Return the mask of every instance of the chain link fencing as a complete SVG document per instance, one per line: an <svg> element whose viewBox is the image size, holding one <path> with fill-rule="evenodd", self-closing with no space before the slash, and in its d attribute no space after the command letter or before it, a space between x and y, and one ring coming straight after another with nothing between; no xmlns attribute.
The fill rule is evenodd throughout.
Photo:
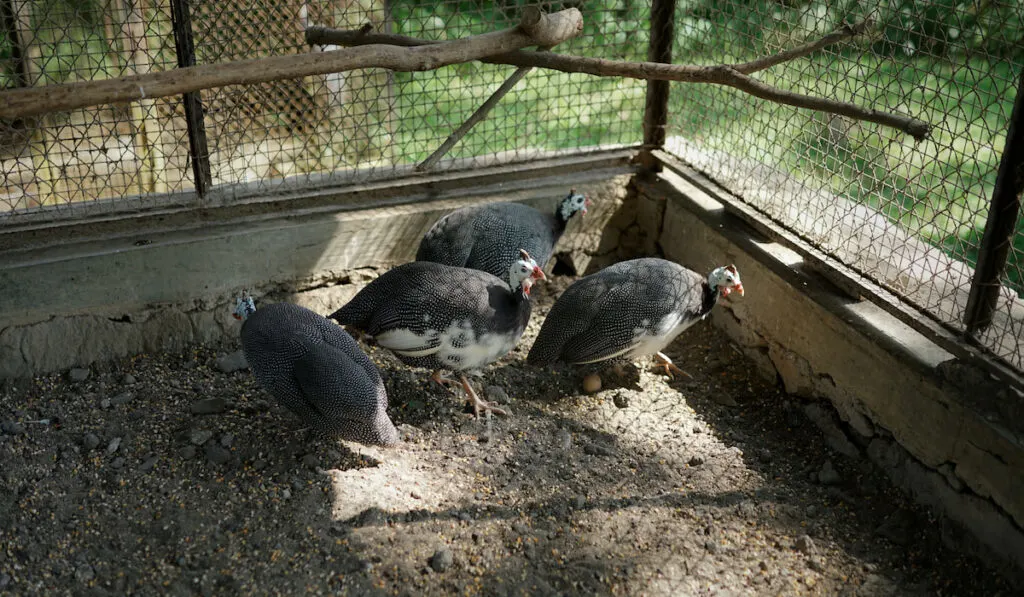
<svg viewBox="0 0 1024 597"><path fill-rule="evenodd" d="M874 23L866 35L758 73L753 77L783 89L916 116L934 125L930 139L920 142L890 128L757 100L727 87L673 84L666 148L767 216L956 331L964 330L964 314L1024 58L1024 5L1014 1L968 2L908 0L831 3L760 0L679 2L675 18L674 61L707 64L743 62L819 38L847 23L871 19ZM994 324L983 335L983 343L1017 368L1024 367L1021 258L1024 242L1018 232Z"/></svg>
<svg viewBox="0 0 1024 597"><path fill-rule="evenodd" d="M373 69L199 91L213 190L228 198L398 176L429 156L516 69L511 66L471 63L420 73L397 73ZM194 193L175 195L196 188L182 97L169 97L2 123L0 213L19 214L42 206L59 209L75 204L142 207L169 200L196 201ZM4 89L109 78L176 68L175 32L171 16L173 0L0 0L5 15L0 50L0 80ZM195 62L200 65L332 49L307 46L303 32L308 24L355 30L368 23L378 32L397 33L432 40L447 40L516 26L525 2L382 0L343 2L335 0L182 0L189 10ZM641 135L645 82L533 70L435 168L443 171L518 161L585 148L638 143ZM558 50L577 54L638 60L646 56L649 33L649 4L634 0L597 0L543 3L549 12L575 5L585 13L585 32Z"/></svg>
<svg viewBox="0 0 1024 597"><path fill-rule="evenodd" d="M0 171L4 180L0 190L0 214L45 207L60 209L72 203L112 199L138 207L146 196L184 191L193 187L188 166L187 132L179 98L158 98L121 106L100 106L12 121L0 121ZM168 8L140 0L75 2L71 0L0 0L0 89L44 86L168 70L177 66Z"/></svg>

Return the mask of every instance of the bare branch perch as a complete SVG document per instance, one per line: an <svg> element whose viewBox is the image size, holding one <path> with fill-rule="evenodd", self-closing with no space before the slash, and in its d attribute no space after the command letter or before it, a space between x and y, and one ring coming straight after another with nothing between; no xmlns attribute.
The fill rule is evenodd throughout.
<svg viewBox="0 0 1024 597"><path fill-rule="evenodd" d="M536 52L514 51L481 59L482 62L513 65L520 67L537 67L560 71L651 80L651 79L730 86L755 96L777 103L842 115L857 120L873 122L898 129L918 140L926 139L932 125L913 117L866 108L851 103L800 94L773 87L751 78L747 74L807 55L828 45L857 34L868 26L864 22L830 34L822 39L779 54L740 64L707 66L619 61ZM394 34L377 34L312 27L305 32L309 43L326 43L349 46L377 43L406 46L437 43Z"/></svg>
<svg viewBox="0 0 1024 597"><path fill-rule="evenodd" d="M532 46L554 45L579 34L583 27L582 15L576 8L542 15L539 10L524 11L525 22L515 28L422 47L404 47L358 44L363 47L311 54L282 56L184 68L116 79L0 91L0 119L11 119L96 105L130 102L148 98L171 96L211 88L239 84L248 84L376 67L399 71L424 71Z"/></svg>

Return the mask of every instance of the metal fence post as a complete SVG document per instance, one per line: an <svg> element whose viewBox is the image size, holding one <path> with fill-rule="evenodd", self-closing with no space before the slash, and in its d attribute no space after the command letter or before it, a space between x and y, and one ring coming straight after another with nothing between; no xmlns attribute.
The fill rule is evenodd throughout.
<svg viewBox="0 0 1024 597"><path fill-rule="evenodd" d="M204 117L204 113L199 92L190 92L181 96L185 113L196 192L200 198L204 197L212 184L212 176ZM178 65L180 67L194 66L196 62L192 28L188 0L171 0L171 14Z"/></svg>
<svg viewBox="0 0 1024 597"><path fill-rule="evenodd" d="M664 145L666 138L665 128L667 124L670 87L670 81L652 80L648 82L643 126L644 130L644 144L649 150L660 148ZM671 63L676 0L653 0L651 12L651 25L648 61L653 62Z"/></svg>
<svg viewBox="0 0 1024 597"><path fill-rule="evenodd" d="M1005 268L1009 251L1012 245L1021 204L1021 195L1024 190L1024 73L1022 71L1012 113L995 185L990 209L979 248L978 259L964 316L965 334L970 337L990 325L997 302L1000 285L999 278Z"/></svg>

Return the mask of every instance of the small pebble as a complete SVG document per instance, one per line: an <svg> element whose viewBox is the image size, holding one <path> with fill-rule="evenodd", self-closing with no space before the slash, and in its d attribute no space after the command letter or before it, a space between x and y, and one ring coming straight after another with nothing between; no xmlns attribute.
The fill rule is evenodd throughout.
<svg viewBox="0 0 1024 597"><path fill-rule="evenodd" d="M234 435L230 433L226 433L220 437L220 445L226 448L230 448L233 443L234 439Z"/></svg>
<svg viewBox="0 0 1024 597"><path fill-rule="evenodd" d="M688 464L689 466L694 467L700 466L704 464L705 460L702 456L698 455L694 455L689 459Z"/></svg>
<svg viewBox="0 0 1024 597"><path fill-rule="evenodd" d="M257 471L260 471L264 469L268 466L268 462L264 459L258 459L252 463L252 468Z"/></svg>
<svg viewBox="0 0 1024 597"><path fill-rule="evenodd" d="M208 460L213 463L218 465L227 463L231 458L231 452L225 448L217 444L208 444L205 449L205 453Z"/></svg>
<svg viewBox="0 0 1024 597"><path fill-rule="evenodd" d="M68 373L68 379L73 382L78 383L84 382L89 378L90 374L90 370L86 368L71 368Z"/></svg>
<svg viewBox="0 0 1024 597"><path fill-rule="evenodd" d="M110 455L117 451L121 443L122 439L121 437L114 437L109 443L106 449L106 454Z"/></svg>
<svg viewBox="0 0 1024 597"><path fill-rule="evenodd" d="M290 499L292 494L291 495L291 490L287 488L286 488L282 491L282 495L283 499Z"/></svg>
<svg viewBox="0 0 1024 597"><path fill-rule="evenodd" d="M587 444L584 448L584 452L589 455L602 456L612 456L616 453L612 448L599 444Z"/></svg>
<svg viewBox="0 0 1024 597"><path fill-rule="evenodd" d="M110 403L113 405L121 405L125 404L129 402L133 399L133 394L130 392L124 392L117 395L110 399Z"/></svg>
<svg viewBox="0 0 1024 597"><path fill-rule="evenodd" d="M139 467L140 472L147 472L151 470L159 460L159 457L154 455L147 458Z"/></svg>
<svg viewBox="0 0 1024 597"><path fill-rule="evenodd" d="M117 456L110 464L111 468L116 469L120 469L124 467L125 461L124 457Z"/></svg>
<svg viewBox="0 0 1024 597"><path fill-rule="evenodd" d="M625 394L621 392L617 392L613 398L613 402L616 407L622 409L629 407L629 397Z"/></svg>
<svg viewBox="0 0 1024 597"><path fill-rule="evenodd" d="M138 382L135 377L130 373L128 373L123 376L122 383L125 385L133 385Z"/></svg>
<svg viewBox="0 0 1024 597"><path fill-rule="evenodd" d="M302 464L311 470L317 469L319 465L319 460L315 454L306 454L302 459Z"/></svg>
<svg viewBox="0 0 1024 597"><path fill-rule="evenodd" d="M205 429L194 429L190 432L189 440L193 445L200 446L204 444L213 437L213 432Z"/></svg>
<svg viewBox="0 0 1024 597"><path fill-rule="evenodd" d="M216 360L214 365L216 369L224 373L230 373L248 368L248 364L242 350L239 350L232 353L227 354L220 357Z"/></svg>
<svg viewBox="0 0 1024 597"><path fill-rule="evenodd" d="M817 475L817 478L820 483L824 485L833 485L839 483L841 479L830 460L826 460Z"/></svg>
<svg viewBox="0 0 1024 597"><path fill-rule="evenodd" d="M824 562L819 558L815 557L808 560L808 566L810 569L820 573L824 573L825 567Z"/></svg>
<svg viewBox="0 0 1024 597"><path fill-rule="evenodd" d="M82 564L75 571L75 579L84 584L89 582L95 578L95 572L91 565L87 564Z"/></svg>
<svg viewBox="0 0 1024 597"><path fill-rule="evenodd" d="M101 399L100 403L100 407L103 409L107 409L111 408L112 404L111 399L105 397Z"/></svg>
<svg viewBox="0 0 1024 597"><path fill-rule="evenodd" d="M190 412L193 414L202 415L219 414L224 412L228 407L228 401L222 397L215 397L193 402L190 406Z"/></svg>
<svg viewBox="0 0 1024 597"><path fill-rule="evenodd" d="M763 571L767 571L769 567L767 562L765 560L761 560L759 563L759 568Z"/></svg>
<svg viewBox="0 0 1024 597"><path fill-rule="evenodd" d="M417 500L422 499L422 496L419 491L418 491L414 489L410 492L410 497Z"/></svg>
<svg viewBox="0 0 1024 597"><path fill-rule="evenodd" d="M83 438L82 442L82 446L86 451L90 451L98 447L100 440L95 434L91 433L86 433Z"/></svg>
<svg viewBox="0 0 1024 597"><path fill-rule="evenodd" d="M702 428L699 426L695 425L692 429L692 433L697 434L699 434L703 432Z"/></svg>
<svg viewBox="0 0 1024 597"><path fill-rule="evenodd" d="M196 454L196 449L193 445L189 445L182 448L179 453L182 458L188 460L195 458Z"/></svg>
<svg viewBox="0 0 1024 597"><path fill-rule="evenodd" d="M558 447L562 450L569 450L572 445L572 437L570 433L563 429L557 432L555 436L555 442Z"/></svg>
<svg viewBox="0 0 1024 597"><path fill-rule="evenodd" d="M487 400L499 404L510 404L510 399L506 391L500 386L493 385L491 386L487 386L484 391Z"/></svg>
<svg viewBox="0 0 1024 597"><path fill-rule="evenodd" d="M710 553L717 553L718 549L718 545L714 541L705 541L704 546L706 550Z"/></svg>
<svg viewBox="0 0 1024 597"><path fill-rule="evenodd" d="M0 431L9 435L19 435L25 433L26 428L23 423L15 421L4 421L0 426Z"/></svg>
<svg viewBox="0 0 1024 597"><path fill-rule="evenodd" d="M794 545L795 549L800 552L806 554L811 553L814 549L814 543L812 539L807 535L801 535L796 541Z"/></svg>
<svg viewBox="0 0 1024 597"><path fill-rule="evenodd" d="M429 564L432 569L436 572L443 572L452 566L454 559L452 552L448 548L437 549L430 559Z"/></svg>

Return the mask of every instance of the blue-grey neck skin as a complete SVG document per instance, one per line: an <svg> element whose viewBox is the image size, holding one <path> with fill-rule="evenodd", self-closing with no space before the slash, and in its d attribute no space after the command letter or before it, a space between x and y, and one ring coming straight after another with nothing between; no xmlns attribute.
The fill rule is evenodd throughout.
<svg viewBox="0 0 1024 597"><path fill-rule="evenodd" d="M256 309L253 298L247 294L249 293L243 293L243 295L236 300L236 305L234 313L237 316L243 321L255 312Z"/></svg>

